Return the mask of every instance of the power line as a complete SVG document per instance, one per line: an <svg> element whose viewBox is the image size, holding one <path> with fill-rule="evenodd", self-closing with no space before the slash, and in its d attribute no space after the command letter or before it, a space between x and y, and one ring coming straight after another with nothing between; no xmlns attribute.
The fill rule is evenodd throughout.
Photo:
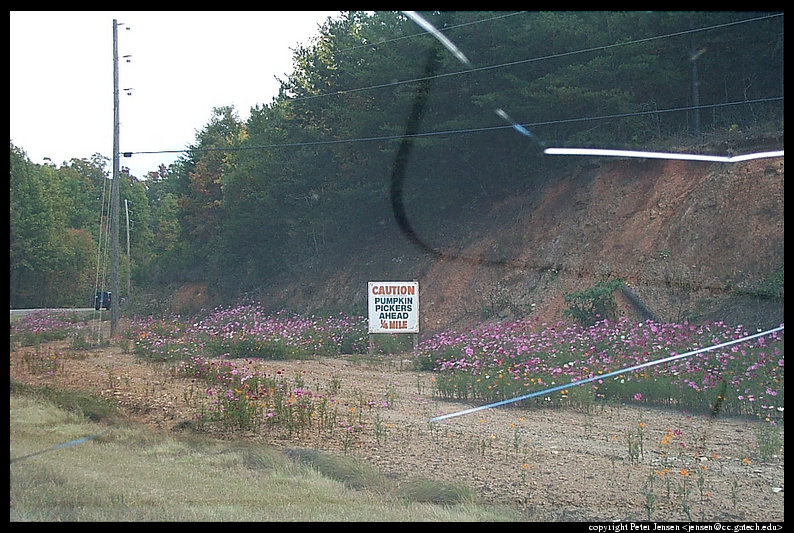
<svg viewBox="0 0 794 533"><path fill-rule="evenodd" d="M428 77L428 79L437 79L509 67L534 62L555 59L575 55L606 50L619 47L643 43L661 39L671 38L694 33L708 31L741 24L763 20L773 17L782 16L782 14L772 14L764 16L705 27L687 30L629 41L593 47L543 56L518 60L506 63L480 67L474 67L451 73L438 74ZM424 81L425 77L392 82L377 85L306 96L292 98L291 101L295 101L348 94L361 91L390 87Z"/></svg>
<svg viewBox="0 0 794 533"><path fill-rule="evenodd" d="M425 31L413 34L394 38L376 42L363 44L338 50L335 52L342 53L358 50L362 48L374 48L400 41L426 36ZM451 25L439 30L439 31L444 32L460 28L506 18L521 14L528 13L525 11L518 11L484 19Z"/></svg>
<svg viewBox="0 0 794 533"><path fill-rule="evenodd" d="M328 93L290 98L289 101L294 102L310 99L343 95L361 91L379 89L423 81L515 66L517 65L608 49L700 32L708 31L782 16L782 12L757 17L697 28L624 42L577 50L494 65L466 69L457 72L441 74ZM169 154L192 152L234 151L309 146L358 142L368 142L389 140L399 138L403 135L394 135L323 141L315 141L295 143L286 143L245 147L207 148L187 148L175 150L125 151L122 155L127 158L136 155ZM531 127L596 120L601 120L682 111L686 111L782 100L782 96L764 99L717 104L682 107L673 109L637 112L603 116L583 117L529 124L516 124L525 127ZM512 124L508 126L486 127L423 133L415 135L420 136L450 135L472 133L513 128ZM439 32L451 29L520 14L525 12L516 12L508 15L451 26ZM416 37L429 34L424 32L394 39L392 41ZM352 47L342 51L354 50L359 47ZM363 46L373 46L371 43Z"/></svg>
<svg viewBox="0 0 794 533"><path fill-rule="evenodd" d="M338 144L384 141L400 139L407 135L401 133L392 135L318 141L311 141L288 143L278 143L263 145L213 148L188 148L177 150L142 151L124 152L125 158L134 155L179 153L192 152L215 152L224 151L229 152L278 148L301 147ZM746 105L782 101L784 97L772 97L770 98L695 106L680 107L663 110L651 110L616 114L574 118L532 123L519 123L519 125L528 128L578 122L627 118L639 116L660 114L740 105ZM497 126L457 129L417 133L410 135L414 137L423 137L480 133L499 130L512 129L514 125L501 125Z"/></svg>

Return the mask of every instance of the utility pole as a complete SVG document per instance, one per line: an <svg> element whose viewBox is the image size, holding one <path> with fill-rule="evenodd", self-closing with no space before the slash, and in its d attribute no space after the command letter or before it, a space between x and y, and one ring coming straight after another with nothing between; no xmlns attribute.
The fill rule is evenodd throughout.
<svg viewBox="0 0 794 533"><path fill-rule="evenodd" d="M110 339L115 336L119 312L119 279L118 266L119 244L119 112L119 76L118 53L118 21L113 19L113 48L114 108L113 151L111 201L111 295L110 322Z"/></svg>

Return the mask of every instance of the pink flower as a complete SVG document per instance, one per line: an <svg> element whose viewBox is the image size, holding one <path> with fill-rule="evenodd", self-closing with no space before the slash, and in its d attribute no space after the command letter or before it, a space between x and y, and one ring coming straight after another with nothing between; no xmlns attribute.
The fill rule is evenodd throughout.
<svg viewBox="0 0 794 533"><path fill-rule="evenodd" d="M634 400L636 401L640 401L642 398L642 394L640 393L636 393L634 396Z"/></svg>

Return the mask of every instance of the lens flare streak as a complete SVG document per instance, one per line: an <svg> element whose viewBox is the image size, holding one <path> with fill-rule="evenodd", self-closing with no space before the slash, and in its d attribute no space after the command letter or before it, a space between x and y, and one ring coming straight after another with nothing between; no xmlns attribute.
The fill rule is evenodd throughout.
<svg viewBox="0 0 794 533"><path fill-rule="evenodd" d="M677 160L687 160L721 162L733 163L755 159L781 157L785 156L783 150L777 151L761 152L730 157L709 155L678 153L669 153L645 151L605 149L579 148L545 148L544 153L548 155L571 155L646 158Z"/></svg>
<svg viewBox="0 0 794 533"><path fill-rule="evenodd" d="M761 152L730 157L724 156L715 156L695 154L682 154L642 151L602 149L574 148L545 148L543 154L552 155L576 155L645 158L676 160L685 160L723 162L731 163L763 158L783 157L784 151ZM403 13L435 38L463 64L468 67L473 66L462 51L427 20L414 11L403 11ZM508 116L504 109L498 108L494 112L506 121L519 133L544 146L529 130Z"/></svg>
<svg viewBox="0 0 794 533"><path fill-rule="evenodd" d="M468 67L472 66L467 57L453 43L428 21L420 15L414 11L403 11L404 14L410 18L422 28L429 33L441 43L446 48L463 64Z"/></svg>

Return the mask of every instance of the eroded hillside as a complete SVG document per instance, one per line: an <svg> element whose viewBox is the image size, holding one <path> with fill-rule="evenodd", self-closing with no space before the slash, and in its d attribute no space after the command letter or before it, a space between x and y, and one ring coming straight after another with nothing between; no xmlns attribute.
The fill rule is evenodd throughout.
<svg viewBox="0 0 794 533"><path fill-rule="evenodd" d="M480 311L462 303L500 301L507 305L493 307L492 311L508 316L512 308L527 309L547 321L559 318L564 307L564 294L590 287L597 281L618 276L661 320L678 320L686 316L718 318L721 313L735 322L752 311L751 321L782 321L782 301L778 312L768 298L740 297L783 267L784 233L783 159L753 161L733 166L683 162L620 161L584 167L547 185L535 203L515 197L496 207L502 222L470 245L463 255L493 257L494 242L503 242L503 235L510 235L512 247L503 246L504 264L463 264L459 261L438 261L424 274L422 294L426 323L433 324L443 315L451 321L468 322ZM623 312L635 313L624 300ZM433 291L434 286L444 287L443 291Z"/></svg>
<svg viewBox="0 0 794 533"><path fill-rule="evenodd" d="M342 262L293 273L255 295L268 307L312 312L337 310L366 314L366 281L411 278L421 282L420 319L423 332L463 328L485 320L532 316L545 323L562 318L565 294L588 288L601 279L621 278L635 297L660 320L717 319L753 327L777 326L783 319L783 300L766 293L771 278L782 276L784 245L784 161L783 157L730 164L678 161L604 159L579 163L527 191L471 211L465 240L440 250L440 255L424 254L396 231L386 245L351 251ZM624 293L617 296L621 314L645 317ZM191 287L183 299L207 292Z"/></svg>

